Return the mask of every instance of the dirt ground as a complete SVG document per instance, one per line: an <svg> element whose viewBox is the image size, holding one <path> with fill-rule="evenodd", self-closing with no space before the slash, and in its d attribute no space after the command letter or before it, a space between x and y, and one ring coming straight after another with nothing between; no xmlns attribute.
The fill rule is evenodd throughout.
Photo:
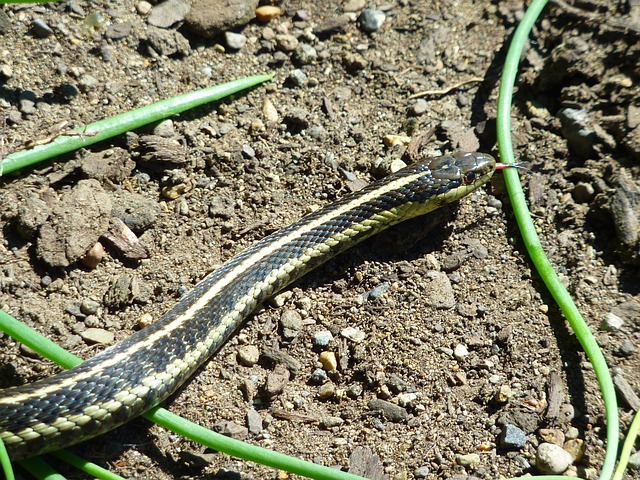
<svg viewBox="0 0 640 480"><path fill-rule="evenodd" d="M207 40L181 21L164 29L148 26L145 1L76 1L58 4L0 6L0 131L4 154L63 131L181 93L255 74L275 72L273 80L229 101L191 111L165 122L0 179L0 305L8 312L85 359L156 318L207 273L260 238L386 174L405 147L388 145L390 135L427 138L425 155L474 149L495 154L495 115L499 75L510 36L523 13L523 2L400 0L385 3L285 1L282 15L265 24L254 20L232 29L247 41L236 51L222 35ZM264 447L373 478L500 478L536 473L536 450L550 438L578 456L568 473L594 479L604 457L604 408L592 369L575 338L528 261L499 174L488 187L467 197L433 230L426 218L400 225L319 268L255 313L243 328L166 406L174 413ZM640 213L640 14L636 3L580 0L570 5L559 1L547 6L523 56L512 116L516 155L532 169L523 179L542 244L603 349L610 366L633 391L619 396L623 430L628 424L640 385ZM210 451L139 419L116 431L72 450L128 479L285 479L282 473ZM57 372L57 368L0 334L0 388L30 382ZM115 217L123 221L140 240L132 247L117 245ZM365 5L385 21L371 33L359 18ZM326 373L319 359L323 350L337 354L337 371ZM80 259L98 241L107 252ZM59 466L71 479L84 477Z"/></svg>

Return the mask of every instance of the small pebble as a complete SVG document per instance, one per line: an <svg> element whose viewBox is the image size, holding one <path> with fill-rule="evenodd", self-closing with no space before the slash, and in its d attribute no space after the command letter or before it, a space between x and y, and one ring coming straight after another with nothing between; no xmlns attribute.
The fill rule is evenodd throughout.
<svg viewBox="0 0 640 480"><path fill-rule="evenodd" d="M289 309L285 309L282 314L280 320L280 326L282 330L283 337L286 339L292 339L296 337L300 332L303 326L302 318L300 314L295 310Z"/></svg>
<svg viewBox="0 0 640 480"><path fill-rule="evenodd" d="M404 407L412 407L417 398L417 394L415 393L403 393L397 396L399 397L397 398L399 406Z"/></svg>
<svg viewBox="0 0 640 480"><path fill-rule="evenodd" d="M115 339L115 335L111 332L98 328L88 328L78 333L86 343L91 344L100 344L109 345L113 343Z"/></svg>
<svg viewBox="0 0 640 480"><path fill-rule="evenodd" d="M494 399L497 403L501 403L503 404L508 402L512 395L512 393L511 389L509 385L504 384L500 386L494 397Z"/></svg>
<svg viewBox="0 0 640 480"><path fill-rule="evenodd" d="M326 399L331 398L335 395L335 386L332 382L328 381L330 382L325 383L318 388L318 398L322 399Z"/></svg>
<svg viewBox="0 0 640 480"><path fill-rule="evenodd" d="M549 443L541 443L538 447L536 453L536 466L539 472L545 474L559 475L565 471L572 464L573 460L570 454L561 447L557 445Z"/></svg>
<svg viewBox="0 0 640 480"><path fill-rule="evenodd" d="M249 432L253 434L257 434L261 433L263 426L263 421L261 415L254 409L252 408L247 411L247 425Z"/></svg>
<svg viewBox="0 0 640 480"><path fill-rule="evenodd" d="M299 65L307 65L313 63L317 58L317 53L316 49L312 46L305 43L301 43L295 50L292 56L292 60Z"/></svg>
<svg viewBox="0 0 640 480"><path fill-rule="evenodd" d="M628 464L629 469L638 470L640 469L640 450L629 457Z"/></svg>
<svg viewBox="0 0 640 480"><path fill-rule="evenodd" d="M276 44L279 50L286 52L291 52L295 50L298 46L299 42L295 36L288 34L280 34L276 36Z"/></svg>
<svg viewBox="0 0 640 480"><path fill-rule="evenodd" d="M464 467L473 467L480 463L480 456L477 454L467 454L463 455L456 455L456 463Z"/></svg>
<svg viewBox="0 0 640 480"><path fill-rule="evenodd" d="M237 51L242 49L246 45L247 39L245 35L233 32L225 32L224 37L226 46L231 50Z"/></svg>
<svg viewBox="0 0 640 480"><path fill-rule="evenodd" d="M381 412L384 417L389 420L393 422L399 422L403 421L409 417L408 412L403 408L390 402L380 399L373 399L367 404L371 410Z"/></svg>
<svg viewBox="0 0 640 480"><path fill-rule="evenodd" d="M566 429L566 431L564 437L567 439L577 439L579 436L579 430L575 427L571 426ZM552 443L557 443L555 442L549 442ZM562 444L562 443L563 442L559 443Z"/></svg>
<svg viewBox="0 0 640 480"><path fill-rule="evenodd" d="M152 5L148 2L144 0L141 0L143 1L138 2L135 7L137 12L141 15L148 15L152 8Z"/></svg>
<svg viewBox="0 0 640 480"><path fill-rule="evenodd" d="M93 300L89 299L85 299L81 304L80 309L80 311L86 315L95 315L98 311L100 304L97 302Z"/></svg>
<svg viewBox="0 0 640 480"><path fill-rule="evenodd" d="M94 269L98 266L105 254L105 251L103 246L100 242L96 242L92 248L82 257L81 256L81 261L83 265L90 269Z"/></svg>
<svg viewBox="0 0 640 480"><path fill-rule="evenodd" d="M422 466L416 469L415 469L413 473L415 478L428 478L430 475L430 468L427 466Z"/></svg>
<svg viewBox="0 0 640 480"><path fill-rule="evenodd" d="M628 339L624 339L621 343L618 352L619 355L624 357L631 356L636 351L636 347L634 343L632 341Z"/></svg>
<svg viewBox="0 0 640 480"><path fill-rule="evenodd" d="M386 16L384 12L380 10L370 9L366 9L361 12L359 19L359 23L360 27L364 32L371 33L377 31L381 27L385 20Z"/></svg>
<svg viewBox="0 0 640 480"><path fill-rule="evenodd" d="M563 445L565 440L565 436L563 432L557 429L540 429L538 432L538 436L545 442L554 444L559 446Z"/></svg>
<svg viewBox="0 0 640 480"><path fill-rule="evenodd" d="M331 428L335 427L340 426L345 422L342 418L334 416L327 416L322 418L320 422L320 426L323 428Z"/></svg>
<svg viewBox="0 0 640 480"><path fill-rule="evenodd" d="M281 15L282 12L281 9L275 6L263 5L265 6L258 7L255 12L256 17L260 22L267 23Z"/></svg>
<svg viewBox="0 0 640 480"><path fill-rule="evenodd" d="M238 348L237 355L238 362L242 365L247 366L252 366L256 364L259 360L260 353L258 348L253 345L244 345Z"/></svg>
<svg viewBox="0 0 640 480"><path fill-rule="evenodd" d="M498 438L498 444L502 447L508 449L519 449L523 447L526 443L526 437L525 433L521 429L516 426L512 424L505 424Z"/></svg>
<svg viewBox="0 0 640 480"><path fill-rule="evenodd" d="M303 87L307 84L308 80L307 75L303 71L299 69L295 69L289 73L288 77L292 84L297 87Z"/></svg>
<svg viewBox="0 0 640 480"><path fill-rule="evenodd" d="M372 289L368 292L368 299L372 300L376 300L383 296L388 290L390 286L389 282L382 282L382 283L378 285Z"/></svg>
<svg viewBox="0 0 640 480"><path fill-rule="evenodd" d="M469 352L466 346L462 344L457 344L454 349L453 355L458 361L462 361L468 356Z"/></svg>
<svg viewBox="0 0 640 480"><path fill-rule="evenodd" d="M152 324L153 322L153 316L149 313L144 313L138 318L136 322L136 326L139 328L144 328Z"/></svg>
<svg viewBox="0 0 640 480"><path fill-rule="evenodd" d="M331 351L323 351L319 356L319 360L325 370L329 372L336 371L338 363L335 353Z"/></svg>
<svg viewBox="0 0 640 480"><path fill-rule="evenodd" d="M52 29L41 19L34 19L31 24L31 28L34 35L39 38L46 38L50 36L54 33Z"/></svg>
<svg viewBox="0 0 640 480"><path fill-rule="evenodd" d="M616 332L620 330L624 324L624 320L618 316L611 312L608 312L605 317L601 325L601 328L606 331L612 332Z"/></svg>
<svg viewBox="0 0 640 480"><path fill-rule="evenodd" d="M316 368L311 375L309 381L314 384L320 385L324 383L328 380L328 377L326 371L320 368Z"/></svg>
<svg viewBox="0 0 640 480"><path fill-rule="evenodd" d="M342 329L340 333L343 337L356 343L360 343L365 339L366 335L364 332L354 327L347 327Z"/></svg>
<svg viewBox="0 0 640 480"><path fill-rule="evenodd" d="M427 112L428 108L428 102L421 98L416 100L416 101L412 107L412 113L417 116L421 115Z"/></svg>
<svg viewBox="0 0 640 480"><path fill-rule="evenodd" d="M583 439L571 439L564 443L563 449L569 453L575 462L579 462L583 457L586 449L586 444L585 446Z"/></svg>
<svg viewBox="0 0 640 480"><path fill-rule="evenodd" d="M313 341L314 346L321 347L327 347L333 338L333 336L330 331L324 330L315 333L312 338L312 343Z"/></svg>

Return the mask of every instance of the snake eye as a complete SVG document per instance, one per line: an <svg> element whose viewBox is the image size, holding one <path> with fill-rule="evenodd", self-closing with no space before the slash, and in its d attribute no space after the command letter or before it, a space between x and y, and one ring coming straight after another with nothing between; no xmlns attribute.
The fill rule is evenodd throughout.
<svg viewBox="0 0 640 480"><path fill-rule="evenodd" d="M466 172L464 176L464 183L468 185L469 185L475 182L476 180L476 172L472 171L468 171L470 172Z"/></svg>

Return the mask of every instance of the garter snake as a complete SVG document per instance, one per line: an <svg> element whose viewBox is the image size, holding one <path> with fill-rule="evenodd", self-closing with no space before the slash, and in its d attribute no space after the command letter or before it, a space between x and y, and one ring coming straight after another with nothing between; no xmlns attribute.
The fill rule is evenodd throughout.
<svg viewBox="0 0 640 480"><path fill-rule="evenodd" d="M446 203L454 202L487 182L497 167L492 156L478 153L460 154L424 159L327 206L268 236L225 263L202 280L157 321L78 366L48 378L0 391L0 436L13 460L26 458L62 448L99 435L125 423L166 399L209 357L225 342L257 305L317 266L357 243L394 224L429 212Z"/></svg>

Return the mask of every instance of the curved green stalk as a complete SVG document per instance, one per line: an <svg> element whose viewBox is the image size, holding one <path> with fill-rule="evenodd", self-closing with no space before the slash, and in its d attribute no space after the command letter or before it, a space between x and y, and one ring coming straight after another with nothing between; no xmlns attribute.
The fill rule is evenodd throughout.
<svg viewBox="0 0 640 480"><path fill-rule="evenodd" d="M622 480L624 475L625 470L628 464L632 448L640 432L640 411L637 411L627 433L619 458L619 463L612 480Z"/></svg>
<svg viewBox="0 0 640 480"><path fill-rule="evenodd" d="M27 471L37 479L40 480L67 480L64 476L58 473L41 458L37 457L32 459L19 461L19 463L22 468Z"/></svg>
<svg viewBox="0 0 640 480"><path fill-rule="evenodd" d="M557 276L544 252L528 210L517 170L512 168L504 170L504 176L516 219L527 251L540 276L565 316L593 366L604 400L606 416L607 448L600 476L601 480L610 480L615 464L618 447L619 421L616 396L612 380L604 357L589 329L571 298ZM515 32L505 61L500 84L497 118L497 133L500 158L503 163L514 163L514 157L510 129L510 110L514 85L520 57L529 32L548 0L533 0L522 21Z"/></svg>
<svg viewBox="0 0 640 480"><path fill-rule="evenodd" d="M9 457L5 446L0 438L0 465L5 476L5 480L15 480L15 478Z"/></svg>
<svg viewBox="0 0 640 480"><path fill-rule="evenodd" d="M16 152L8 155L0 161L0 176L39 162L97 143L148 124L170 117L192 108L226 97L255 86L272 78L272 74L249 77L191 92L142 107L72 130L66 134L61 134L45 144L36 146L30 149Z"/></svg>
<svg viewBox="0 0 640 480"><path fill-rule="evenodd" d="M78 456L66 450L59 450L51 454L80 470L88 474L93 478L97 478L103 480L125 480L124 478L101 467Z"/></svg>

